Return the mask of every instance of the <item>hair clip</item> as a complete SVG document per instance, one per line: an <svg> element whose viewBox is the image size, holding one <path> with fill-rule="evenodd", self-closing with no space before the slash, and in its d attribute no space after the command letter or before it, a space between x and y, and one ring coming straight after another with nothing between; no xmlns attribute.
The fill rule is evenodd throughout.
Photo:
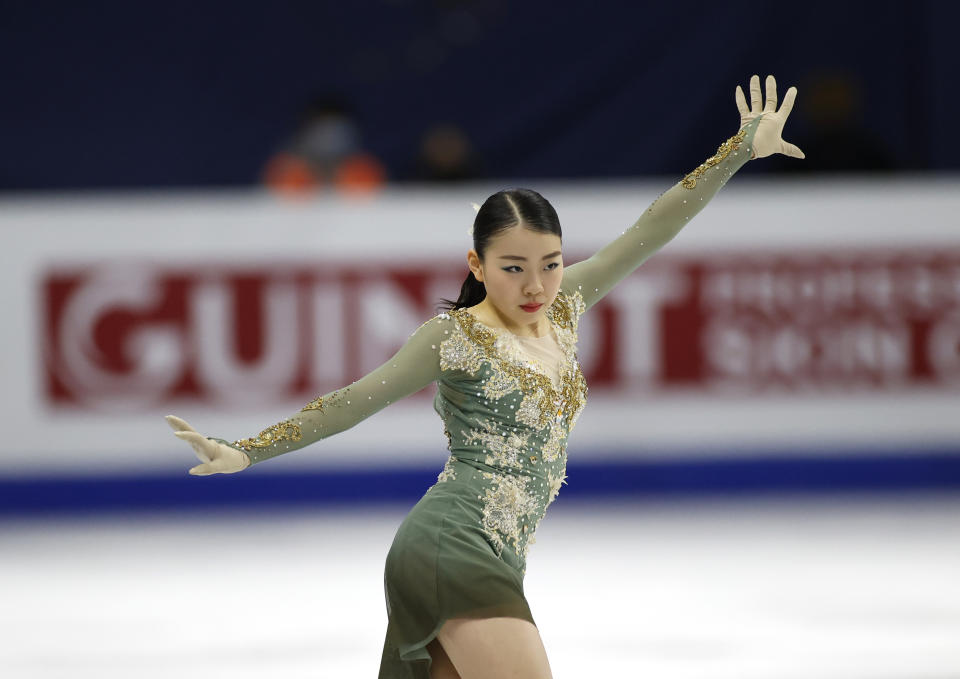
<svg viewBox="0 0 960 679"><path fill-rule="evenodd" d="M474 202L470 203L476 212L477 212L481 209L480 205ZM473 225L472 223L468 229L468 233L472 238L474 229L473 230Z"/></svg>

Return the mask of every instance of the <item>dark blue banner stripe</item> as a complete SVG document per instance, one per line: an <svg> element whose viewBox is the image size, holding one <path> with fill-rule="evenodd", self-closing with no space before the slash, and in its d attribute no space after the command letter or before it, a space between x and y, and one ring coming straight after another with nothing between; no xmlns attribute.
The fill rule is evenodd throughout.
<svg viewBox="0 0 960 679"><path fill-rule="evenodd" d="M217 507L277 506L396 502L413 504L436 479L440 465L435 468L375 469L286 473L256 469L245 473L199 477L182 474L65 478L0 478L0 514L21 514ZM686 496L769 493L812 493L853 491L960 490L960 447L953 449L896 455L823 455L708 459L688 458L666 461L569 462L568 483L560 493L565 498L601 499L607 497Z"/></svg>

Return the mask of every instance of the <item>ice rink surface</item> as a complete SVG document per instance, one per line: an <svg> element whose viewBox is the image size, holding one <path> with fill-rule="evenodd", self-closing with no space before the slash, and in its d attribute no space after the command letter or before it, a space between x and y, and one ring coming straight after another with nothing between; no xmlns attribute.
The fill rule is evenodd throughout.
<svg viewBox="0 0 960 679"><path fill-rule="evenodd" d="M529 560L525 588L556 678L645 677L660 679L955 679L960 677L960 496L949 495L758 498L588 504L559 497L540 526ZM98 678L259 679L376 677L386 620L382 583L383 563L395 531L410 506L269 511L252 508L63 519L8 517L0 520L0 673L5 679Z"/></svg>

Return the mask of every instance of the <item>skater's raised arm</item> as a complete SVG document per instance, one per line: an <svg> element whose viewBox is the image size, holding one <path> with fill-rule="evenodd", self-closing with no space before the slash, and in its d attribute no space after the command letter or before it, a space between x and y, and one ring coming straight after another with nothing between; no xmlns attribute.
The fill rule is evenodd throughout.
<svg viewBox="0 0 960 679"><path fill-rule="evenodd" d="M258 462L305 447L317 441L348 429L392 403L416 392L437 379L440 374L439 347L452 322L447 314L439 314L419 327L391 358L365 376L349 385L318 397L284 420L268 427L257 434L231 442L223 439L201 435L181 419L171 415L166 418L178 437L191 443L201 463L189 472L195 475L236 472Z"/></svg>
<svg viewBox="0 0 960 679"><path fill-rule="evenodd" d="M795 100L796 88L792 87L787 91L781 108L777 110L776 83L772 75L766 78L766 104L762 109L759 77L754 75L750 81L751 105L748 109L741 87L736 87L735 98L741 117L741 126L737 133L722 143L715 154L656 199L632 226L588 259L565 268L561 288L566 292L580 291L586 308L591 307L617 284L679 233L684 226L699 213L735 172L751 159L778 153L800 158L804 157L800 149L781 138L781 132Z"/></svg>

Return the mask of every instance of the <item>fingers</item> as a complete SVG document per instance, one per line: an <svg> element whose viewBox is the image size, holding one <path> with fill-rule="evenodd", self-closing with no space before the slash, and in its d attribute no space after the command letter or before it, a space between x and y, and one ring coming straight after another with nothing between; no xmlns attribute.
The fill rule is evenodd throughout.
<svg viewBox="0 0 960 679"><path fill-rule="evenodd" d="M207 443L208 439L198 432L192 431L179 431L174 433L177 437L187 441L193 445L204 445Z"/></svg>
<svg viewBox="0 0 960 679"><path fill-rule="evenodd" d="M776 112L777 99L776 82L773 75L768 75L766 79L766 102L764 106L763 112Z"/></svg>
<svg viewBox="0 0 960 679"><path fill-rule="evenodd" d="M210 454L211 449L209 441L203 435L193 431L177 431L175 436L190 443L198 457L203 462L209 462L213 459Z"/></svg>
<svg viewBox="0 0 960 679"><path fill-rule="evenodd" d="M250 463L249 458L244 454L239 453L229 456L218 456L217 458L194 467L189 470L190 475L208 475L220 473L235 473L243 470L248 467Z"/></svg>
<svg viewBox="0 0 960 679"><path fill-rule="evenodd" d="M203 476L221 473L229 473L229 470L219 469L211 464L203 463L205 464L198 465L190 469L188 473L191 475Z"/></svg>
<svg viewBox="0 0 960 679"><path fill-rule="evenodd" d="M783 142L782 153L788 156L803 159L801 158L805 158L805 154L796 146L792 144L787 142Z"/></svg>
<svg viewBox="0 0 960 679"><path fill-rule="evenodd" d="M784 119L785 120L789 115L792 110L797 93L797 89L795 86L789 88L786 93L782 104L779 111Z"/></svg>
<svg viewBox="0 0 960 679"><path fill-rule="evenodd" d="M751 112L759 113L762 105L761 100L761 92L759 76L757 75L753 75L750 80L751 106Z"/></svg>
<svg viewBox="0 0 960 679"><path fill-rule="evenodd" d="M194 467L190 469L188 473L191 475L201 475L199 476L209 475L213 473L207 464L202 464Z"/></svg>
<svg viewBox="0 0 960 679"><path fill-rule="evenodd" d="M742 119L747 117L750 112L747 106L745 96L741 86L737 85L735 92L735 98L736 104Z"/></svg>
<svg viewBox="0 0 960 679"><path fill-rule="evenodd" d="M173 415L168 415L164 418L174 431L195 431L187 422L180 418Z"/></svg>

